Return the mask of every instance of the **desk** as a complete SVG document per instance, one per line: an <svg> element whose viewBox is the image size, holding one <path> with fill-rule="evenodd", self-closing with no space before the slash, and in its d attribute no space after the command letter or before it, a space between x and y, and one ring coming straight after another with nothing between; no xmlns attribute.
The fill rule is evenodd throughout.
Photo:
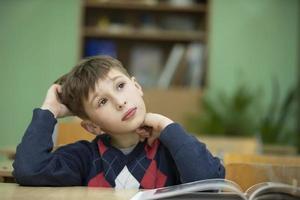
<svg viewBox="0 0 300 200"><path fill-rule="evenodd" d="M13 161L11 160L4 160L6 161L1 161L0 164L0 182L15 182L12 174L13 169L12 165Z"/></svg>
<svg viewBox="0 0 300 200"><path fill-rule="evenodd" d="M16 151L16 147L2 147L4 148L0 148L0 155L2 155L7 158L11 160L13 160L15 157Z"/></svg>
<svg viewBox="0 0 300 200"><path fill-rule="evenodd" d="M265 182L279 182L288 184L292 185L297 184L299 187L300 179L300 166L294 165L282 165L276 164L254 163L232 163L226 165L226 179L231 180L237 183L242 189L244 191L255 184Z"/></svg>
<svg viewBox="0 0 300 200"><path fill-rule="evenodd" d="M138 190L115 190L111 188L99 188L77 187L25 187L12 183L0 183L0 196L1 200L21 200L25 199L36 200L44 199L51 200L63 200L67 199L78 200L93 200L97 199L112 200L125 200L129 199L135 195Z"/></svg>

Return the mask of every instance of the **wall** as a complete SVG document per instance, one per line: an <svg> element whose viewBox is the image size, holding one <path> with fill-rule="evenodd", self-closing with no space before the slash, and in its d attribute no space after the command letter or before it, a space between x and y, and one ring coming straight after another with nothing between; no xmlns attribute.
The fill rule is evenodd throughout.
<svg viewBox="0 0 300 200"><path fill-rule="evenodd" d="M269 106L275 100L280 100L276 103L282 103L285 96L291 88L296 86L299 75L300 21L300 1L296 0L254 0L250 1L242 0L212 0L210 47L209 72L209 95L214 96L221 91L230 95L241 85L245 86L253 92L257 92L257 99L259 104L252 108L253 120L260 122L268 113ZM283 143L292 145L296 145L300 150L300 135L295 137L296 131L288 133L282 131L278 138ZM296 130L299 119L296 114L297 109L294 106L290 111L285 123L285 127L291 131ZM279 97L274 99L273 80L278 80L279 92Z"/></svg>
<svg viewBox="0 0 300 200"><path fill-rule="evenodd" d="M221 90L231 93L241 84L247 84L251 89L262 89L262 97L265 102L269 102L271 95L272 78L278 79L280 87L281 94L285 93L290 87L297 82L298 65L297 61L300 31L299 30L300 2L297 0L254 0L250 1L242 0L212 0L211 11L211 20L209 80L211 93Z"/></svg>
<svg viewBox="0 0 300 200"><path fill-rule="evenodd" d="M0 147L16 145L20 140L28 123L31 119L32 113L32 108L40 106L48 88L55 79L60 75L68 71L76 62L78 54L79 22L80 11L79 0L73 1L63 1L55 0L53 1L43 0L10 1L1 1L0 12L0 82L1 92L0 115Z"/></svg>

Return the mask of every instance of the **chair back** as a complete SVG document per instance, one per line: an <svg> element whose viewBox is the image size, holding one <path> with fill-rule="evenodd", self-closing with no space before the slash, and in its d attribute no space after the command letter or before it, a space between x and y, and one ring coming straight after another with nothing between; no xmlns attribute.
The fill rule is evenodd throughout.
<svg viewBox="0 0 300 200"><path fill-rule="evenodd" d="M70 122L60 122L58 123L56 131L57 131L56 134L55 146L59 146L68 144L73 143L80 140L86 140L90 141L94 139L95 137L96 136L92 134L87 131L83 128L81 126L79 121L72 121Z"/></svg>
<svg viewBox="0 0 300 200"><path fill-rule="evenodd" d="M267 155L245 154L232 153L228 153L224 155L224 162L226 170L226 178L235 182L241 186L244 191L255 184L263 182L278 182L290 184L299 186L300 182L300 156L275 156Z"/></svg>

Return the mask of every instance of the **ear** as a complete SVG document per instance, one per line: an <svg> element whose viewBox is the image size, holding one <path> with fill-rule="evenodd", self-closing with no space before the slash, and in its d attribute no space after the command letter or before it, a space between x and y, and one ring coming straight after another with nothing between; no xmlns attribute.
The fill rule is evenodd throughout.
<svg viewBox="0 0 300 200"><path fill-rule="evenodd" d="M139 91L141 95L142 97L143 95L143 91L141 86L137 81L135 77L131 77L131 81L133 82L135 86Z"/></svg>
<svg viewBox="0 0 300 200"><path fill-rule="evenodd" d="M100 127L100 126L97 125L92 122L87 120L83 120L81 123L81 126L86 130L91 133L95 135L99 135L103 134L103 132Z"/></svg>

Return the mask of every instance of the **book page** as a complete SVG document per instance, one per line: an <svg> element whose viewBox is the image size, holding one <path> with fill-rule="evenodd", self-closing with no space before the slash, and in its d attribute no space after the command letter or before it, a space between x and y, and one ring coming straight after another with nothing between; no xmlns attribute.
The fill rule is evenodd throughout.
<svg viewBox="0 0 300 200"><path fill-rule="evenodd" d="M266 182L264 183L260 183L253 186L246 191L246 195L249 200L266 199L266 198L277 199L281 197L285 197L282 199L300 199L300 189L299 187L295 187L291 185L281 183L271 182Z"/></svg>
<svg viewBox="0 0 300 200"><path fill-rule="evenodd" d="M221 193L226 193L230 192L237 195L246 200L246 198L237 184L231 181L223 179L207 179L209 180L204 180L187 183L178 185L161 188L157 189L147 190L137 193L131 200L137 200L141 199L145 200L158 199L177 196L180 195L187 194L193 192L200 192L215 191Z"/></svg>
<svg viewBox="0 0 300 200"><path fill-rule="evenodd" d="M189 192L191 193L187 193L179 195L163 198L159 198L159 200L244 200L244 198L240 196L235 193L226 192L222 193L206 192Z"/></svg>

